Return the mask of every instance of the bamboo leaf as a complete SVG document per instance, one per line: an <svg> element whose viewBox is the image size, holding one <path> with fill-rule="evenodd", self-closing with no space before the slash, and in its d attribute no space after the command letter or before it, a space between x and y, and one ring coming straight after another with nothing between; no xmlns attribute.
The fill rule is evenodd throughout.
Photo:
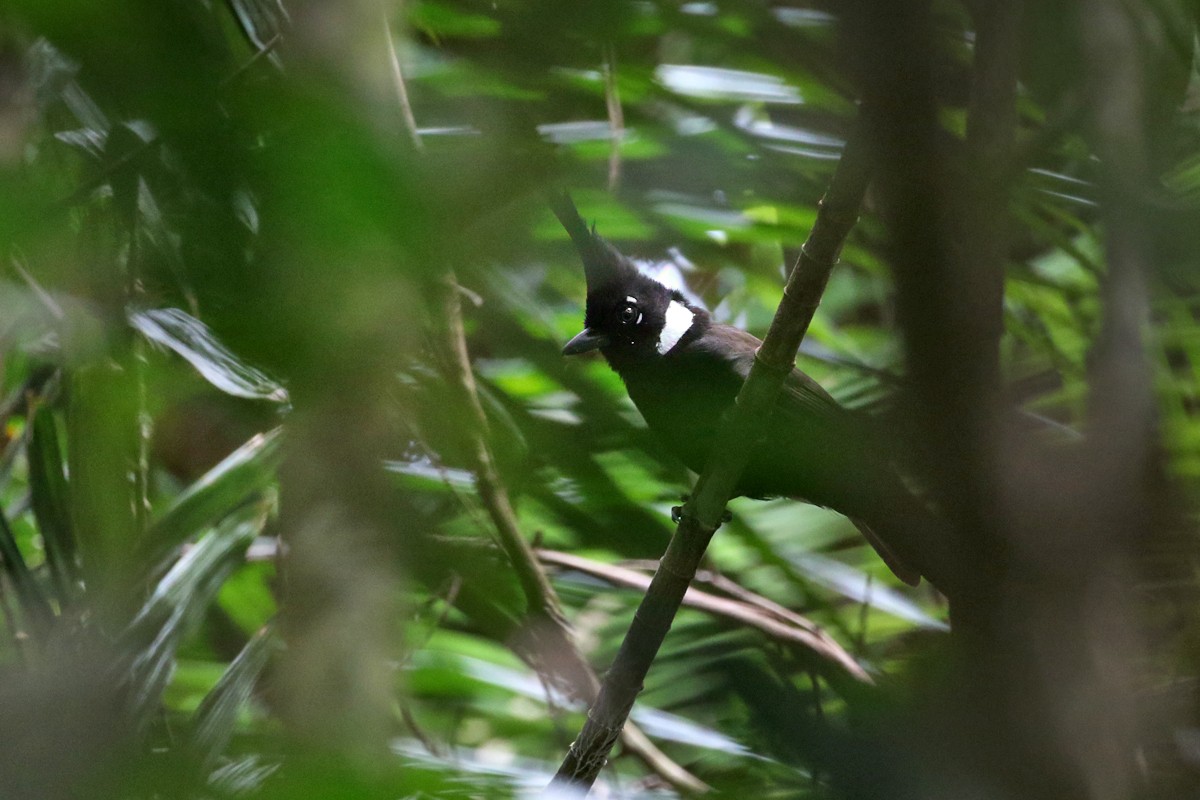
<svg viewBox="0 0 1200 800"><path fill-rule="evenodd" d="M53 410L41 405L33 415L32 434L28 450L28 466L32 507L45 547L47 562L61 600L65 602L75 593L73 588L79 579L74 534L69 513L69 493L63 457L59 445L59 429Z"/></svg>
<svg viewBox="0 0 1200 800"><path fill-rule="evenodd" d="M0 557L3 561L4 570L11 581L25 611L35 624L44 627L53 619L53 611L21 554L11 527L4 512L0 508Z"/></svg>
<svg viewBox="0 0 1200 800"><path fill-rule="evenodd" d="M280 455L279 444L281 428L256 435L189 486L153 524L148 542L156 552L162 552L218 521L264 491L273 484Z"/></svg>
<svg viewBox="0 0 1200 800"><path fill-rule="evenodd" d="M224 581L243 558L245 550L262 528L266 517L259 508L251 508L240 514L229 516L182 555L159 582L124 634L125 645L135 654L123 677L131 692L130 709L135 721L144 723L155 709L172 673L179 644L196 627L211 604Z"/></svg>
<svg viewBox="0 0 1200 800"><path fill-rule="evenodd" d="M252 638L229 666L194 714L192 745L207 769L211 768L231 738L240 711L249 699L260 675L268 662L276 644L273 630L268 627L262 629Z"/></svg>
<svg viewBox="0 0 1200 800"><path fill-rule="evenodd" d="M286 26L289 20L287 12L278 0L228 0L228 5L242 31L255 47L260 51L270 47Z"/></svg>
<svg viewBox="0 0 1200 800"><path fill-rule="evenodd" d="M214 770L208 779L209 785L222 797L247 797L258 791L266 780L278 770L278 764L266 762L256 756L247 756L227 763Z"/></svg>
<svg viewBox="0 0 1200 800"><path fill-rule="evenodd" d="M866 573L844 563L814 553L795 554L790 558L798 570L815 582L855 602L864 604L905 620L918 627L936 630L949 630L946 623L933 617L918 605L900 593L880 583L872 581Z"/></svg>
<svg viewBox="0 0 1200 800"><path fill-rule="evenodd" d="M130 324L152 342L175 352L186 360L208 381L218 389L233 396L287 403L288 393L282 385L261 371L245 363L220 342L206 325L179 308L130 310L127 315Z"/></svg>

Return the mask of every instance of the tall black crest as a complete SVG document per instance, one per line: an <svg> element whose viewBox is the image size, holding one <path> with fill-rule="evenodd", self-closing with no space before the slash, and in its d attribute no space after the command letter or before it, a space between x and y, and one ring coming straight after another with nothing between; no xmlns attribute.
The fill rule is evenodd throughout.
<svg viewBox="0 0 1200 800"><path fill-rule="evenodd" d="M551 194L549 201L550 207L571 238L583 261L588 291L591 293L610 283L626 280L637 273L636 267L614 247L585 223L568 193L564 191Z"/></svg>

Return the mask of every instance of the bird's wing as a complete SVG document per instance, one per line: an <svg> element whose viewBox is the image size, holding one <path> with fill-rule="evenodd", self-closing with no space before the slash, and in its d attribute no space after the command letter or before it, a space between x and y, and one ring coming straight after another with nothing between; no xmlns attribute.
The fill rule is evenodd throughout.
<svg viewBox="0 0 1200 800"><path fill-rule="evenodd" d="M748 377L758 348L763 343L756 336L731 326L713 324L696 346L707 350L711 356L725 359L743 382ZM784 395L778 404L781 409L789 409L797 413L835 419L845 419L847 413L818 382L798 369L793 369L786 378L782 390Z"/></svg>
<svg viewBox="0 0 1200 800"><path fill-rule="evenodd" d="M853 414L842 408L822 386L809 376L797 369L793 369L785 380L775 413L787 426L789 418L796 426L810 430L814 420L825 420L829 422L825 433L834 438L839 447L851 450L863 446L861 426L853 424ZM728 326L714 324L705 338L710 350L727 358L734 370L743 381L748 376L761 341L751 334ZM852 517L851 520L888 566L904 583L914 586L919 584L922 575L903 559L862 519ZM885 476L875 475L888 483L893 483L894 477L889 474Z"/></svg>
<svg viewBox="0 0 1200 800"><path fill-rule="evenodd" d="M888 567L903 583L913 587L919 586L922 578L921 573L898 555L867 523L857 518L850 518L850 520Z"/></svg>

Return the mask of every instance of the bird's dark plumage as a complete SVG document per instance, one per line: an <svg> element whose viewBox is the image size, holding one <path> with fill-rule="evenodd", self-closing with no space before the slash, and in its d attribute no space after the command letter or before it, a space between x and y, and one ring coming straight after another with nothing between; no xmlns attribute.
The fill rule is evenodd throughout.
<svg viewBox="0 0 1200 800"><path fill-rule="evenodd" d="M654 433L693 471L702 470L722 419L748 375L760 340L747 332L714 322L705 310L688 303L682 295L641 274L631 262L585 225L567 196L553 197L552 207L579 250L585 266L588 288L584 331L563 349L568 355L598 348L623 380L631 398ZM753 497L786 496L829 507L852 519L900 579L915 585L921 574L909 565L934 521L931 512L910 491L884 458L879 456L861 419L840 407L816 381L795 368L787 378L763 439L758 443L737 487L737 493Z"/></svg>

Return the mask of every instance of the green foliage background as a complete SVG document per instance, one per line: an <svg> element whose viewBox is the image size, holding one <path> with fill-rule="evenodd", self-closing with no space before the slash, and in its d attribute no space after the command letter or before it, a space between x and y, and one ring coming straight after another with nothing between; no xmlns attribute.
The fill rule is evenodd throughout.
<svg viewBox="0 0 1200 800"><path fill-rule="evenodd" d="M0 788L10 797L511 797L543 787L584 713L527 662L527 603L478 492L472 448L484 434L525 536L542 548L642 570L664 550L689 474L653 439L603 361L562 358L558 349L580 327L585 286L576 255L543 203L544 191L566 186L598 231L727 321L762 335L857 109L837 7L823 3L729 2L367 2L11 0L0 5L0 356L2 386ZM801 644L725 616L685 608L652 671L634 719L666 754L723 795L826 796L829 758L862 759L865 796L926 796L911 784L903 709L949 669L945 604L933 590L899 585L846 520L821 508L738 499L710 551L708 590L778 622L777 603L820 625L873 679L868 685ZM1131 687L1155 710L1137 730L1140 794L1162 796L1195 788L1197 635L1194 513L1200 481L1200 326L1197 305L1200 91L1193 55L1197 4L1162 0L1135 7L1148 89L1142 118L1155 175L1151 354L1168 508L1134 558L1127 612L1138 620ZM1012 177L1002 350L1006 397L1037 436L1069 448L1081 435L1106 268L1093 147L1071 3L1027 8L1020 98L1020 167ZM904 371L884 229L870 197L807 337L799 363L840 400L893 430ZM640 595L579 569L550 569L586 659L600 672L610 662ZM939 102L949 148L963 138L973 55L972 17L958 3L935 4ZM462 299L467 346L488 430L465 407L447 342L446 294ZM642 759L620 753L603 775L609 797L675 794Z"/></svg>

